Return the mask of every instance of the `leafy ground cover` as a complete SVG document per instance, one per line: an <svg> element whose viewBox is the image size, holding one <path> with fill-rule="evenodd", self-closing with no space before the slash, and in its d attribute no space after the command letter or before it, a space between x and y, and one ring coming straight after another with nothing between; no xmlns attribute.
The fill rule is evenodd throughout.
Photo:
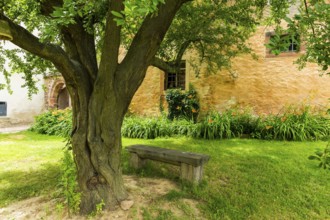
<svg viewBox="0 0 330 220"><path fill-rule="evenodd" d="M129 193L133 194L133 200L138 200L125 215L132 219L330 219L330 211L328 203L330 182L330 174L328 170L319 169L316 162L306 159L317 150L325 148L326 142L298 142L268 141L248 139L212 140L200 140L181 137L182 138L159 138L152 140L144 140L123 138L123 146L134 144L147 144L156 146L203 153L210 155L211 159L205 168L204 182L199 186L194 186L178 181L179 169L174 166L150 162L146 168L138 171L132 170L128 164L128 153L123 149L123 168L126 182L137 182L135 186L129 188ZM30 131L16 134L0 134L0 209L24 199L44 195L51 199L56 190L60 172L60 161L63 154L62 149L65 144L62 138L35 134ZM172 184L167 184L167 191L156 196L149 193L154 188L159 190L161 182L168 181ZM140 198L133 193L140 191Z"/></svg>

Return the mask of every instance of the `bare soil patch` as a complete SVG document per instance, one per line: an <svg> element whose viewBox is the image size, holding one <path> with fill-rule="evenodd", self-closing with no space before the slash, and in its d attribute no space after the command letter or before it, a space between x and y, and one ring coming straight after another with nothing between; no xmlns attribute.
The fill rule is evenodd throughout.
<svg viewBox="0 0 330 220"><path fill-rule="evenodd" d="M128 219L144 219L145 212L147 212L149 216L157 216L162 211L169 211L178 219L204 219L201 214L198 208L198 202L190 199L180 199L173 201L169 201L163 198L165 195L172 190L180 190L177 184L169 180L164 179L142 178L134 176L124 176L125 185L129 194L128 205L130 206L133 200L133 204L127 211L125 207L118 206L115 211L105 211L93 217L71 216L68 215L67 210L59 208L59 202L55 199L51 199L48 197L37 197L24 200L0 209L0 219L30 220L43 219L71 219L75 220L96 219L106 220L111 219L125 220Z"/></svg>

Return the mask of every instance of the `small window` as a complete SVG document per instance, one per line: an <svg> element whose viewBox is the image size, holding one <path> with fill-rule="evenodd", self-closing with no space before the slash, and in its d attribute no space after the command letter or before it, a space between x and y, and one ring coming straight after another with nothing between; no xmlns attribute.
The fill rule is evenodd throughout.
<svg viewBox="0 0 330 220"><path fill-rule="evenodd" d="M284 52L297 52L298 50L298 36L290 37L286 35L280 35L281 39L285 42L285 41L287 42L287 46L280 51Z"/></svg>
<svg viewBox="0 0 330 220"><path fill-rule="evenodd" d="M290 35L285 34L281 35L277 35L273 33L271 33L267 36L269 37L268 43L266 45L269 49L268 53L271 54L278 55L282 53L298 52L299 50L299 35L292 36Z"/></svg>
<svg viewBox="0 0 330 220"><path fill-rule="evenodd" d="M186 65L185 61L182 61L180 64L180 68L178 73L171 73L165 72L164 88L165 90L170 89L180 88L183 90L185 90L185 86L186 70Z"/></svg>
<svg viewBox="0 0 330 220"><path fill-rule="evenodd" d="M6 102L0 102L0 116L6 116L7 114L7 106Z"/></svg>

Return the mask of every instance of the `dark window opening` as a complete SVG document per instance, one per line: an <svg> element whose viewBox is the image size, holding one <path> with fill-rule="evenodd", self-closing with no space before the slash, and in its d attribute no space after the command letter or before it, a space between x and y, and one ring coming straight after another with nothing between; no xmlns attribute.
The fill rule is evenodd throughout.
<svg viewBox="0 0 330 220"><path fill-rule="evenodd" d="M66 88L62 88L64 89L60 90L58 95L57 102L57 108L60 109L64 109L70 106L70 101L69 101L70 99L68 91Z"/></svg>
<svg viewBox="0 0 330 220"><path fill-rule="evenodd" d="M0 102L0 116L7 116L7 103L5 102Z"/></svg>
<svg viewBox="0 0 330 220"><path fill-rule="evenodd" d="M298 47L297 40L299 38L295 37L290 39L289 40L290 44L287 51L293 51L291 52L298 51Z"/></svg>
<svg viewBox="0 0 330 220"><path fill-rule="evenodd" d="M186 65L185 61L182 61L180 64L180 68L178 72L179 73L171 73L165 72L164 88L165 90L169 89L173 89L180 88L183 90L185 90L185 86L186 70Z"/></svg>
<svg viewBox="0 0 330 220"><path fill-rule="evenodd" d="M274 33L270 33L270 39L268 44L270 47L270 51L268 52L278 55L279 53L286 52L298 52L299 50L299 35L295 35L295 36L285 34L281 35L275 35Z"/></svg>

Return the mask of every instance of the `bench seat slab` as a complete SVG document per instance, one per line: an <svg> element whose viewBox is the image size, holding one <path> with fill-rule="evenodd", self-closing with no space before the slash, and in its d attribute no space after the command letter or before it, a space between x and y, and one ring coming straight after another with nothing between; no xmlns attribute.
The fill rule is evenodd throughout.
<svg viewBox="0 0 330 220"><path fill-rule="evenodd" d="M203 172L203 165L211 158L207 155L199 154L168 149L151 146L141 145L133 145L125 148L131 153L130 163L133 168L138 169L143 167L148 159L167 163L175 165L180 166L181 179L196 183L198 183L202 180Z"/></svg>
<svg viewBox="0 0 330 220"><path fill-rule="evenodd" d="M181 151L151 146L143 145L131 145L133 146L128 146L126 149L131 153L135 153L139 155L139 157L147 159L155 160L173 164L174 165L179 165L182 163L189 164L195 166L199 166L203 164L208 161L210 157L207 155L187 152L183 152Z"/></svg>

